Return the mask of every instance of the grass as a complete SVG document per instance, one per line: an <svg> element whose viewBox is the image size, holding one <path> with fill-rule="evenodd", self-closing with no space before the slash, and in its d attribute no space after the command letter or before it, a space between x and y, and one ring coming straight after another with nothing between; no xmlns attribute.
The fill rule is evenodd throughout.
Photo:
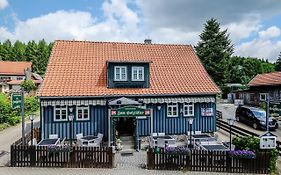
<svg viewBox="0 0 281 175"><path fill-rule="evenodd" d="M0 131L2 131L6 129L11 126L12 125L10 125L7 123L3 123L1 124L0 125Z"/></svg>

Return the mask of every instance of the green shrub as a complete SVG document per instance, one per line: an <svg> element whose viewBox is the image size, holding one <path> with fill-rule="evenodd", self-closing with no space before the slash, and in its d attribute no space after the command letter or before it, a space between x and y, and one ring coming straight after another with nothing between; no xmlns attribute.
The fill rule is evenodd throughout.
<svg viewBox="0 0 281 175"><path fill-rule="evenodd" d="M234 144L236 149L241 150L251 150L256 152L260 151L259 150L260 139L250 136L245 136L243 137L237 137L233 138L233 144Z"/></svg>
<svg viewBox="0 0 281 175"><path fill-rule="evenodd" d="M26 80L22 82L21 85L24 89L25 91L29 93L30 91L31 93L31 91L36 89L35 83L31 80Z"/></svg>

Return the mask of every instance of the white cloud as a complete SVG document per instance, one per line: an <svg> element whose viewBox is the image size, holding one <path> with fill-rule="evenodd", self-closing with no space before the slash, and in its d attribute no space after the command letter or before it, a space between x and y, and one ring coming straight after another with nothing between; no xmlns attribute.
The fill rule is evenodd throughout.
<svg viewBox="0 0 281 175"><path fill-rule="evenodd" d="M257 15L252 15L254 16L250 16L238 22L236 22L230 23L226 25L222 25L221 29L228 29L228 33L230 33L230 37L234 44L238 43L241 39L246 38L247 38L254 32L258 32L259 28L261 27L260 24L260 17Z"/></svg>
<svg viewBox="0 0 281 175"><path fill-rule="evenodd" d="M272 26L267 29L259 32L258 33L260 38L265 39L274 38L280 36L280 28L279 28L275 26Z"/></svg>
<svg viewBox="0 0 281 175"><path fill-rule="evenodd" d="M4 27L0 27L0 40L10 39L14 41L18 39L22 41L37 40L37 41L43 38L49 41L53 41L57 39L69 39L84 40L107 41L122 41L139 40L142 36L138 28L139 18L137 14L127 7L127 1L118 1L114 0L112 1L105 1L103 5L103 9L105 20L99 22L92 16L90 12L74 11L63 11L63 10L29 19L25 21L15 20L15 27L13 31L8 31L8 29Z"/></svg>
<svg viewBox="0 0 281 175"><path fill-rule="evenodd" d="M0 10L4 9L5 8L9 5L7 0L0 0Z"/></svg>
<svg viewBox="0 0 281 175"><path fill-rule="evenodd" d="M281 49L281 41L274 42L270 40L257 39L251 40L253 41L243 43L237 46L235 54L241 56L249 57L253 57L269 59L269 61L274 62L275 62Z"/></svg>

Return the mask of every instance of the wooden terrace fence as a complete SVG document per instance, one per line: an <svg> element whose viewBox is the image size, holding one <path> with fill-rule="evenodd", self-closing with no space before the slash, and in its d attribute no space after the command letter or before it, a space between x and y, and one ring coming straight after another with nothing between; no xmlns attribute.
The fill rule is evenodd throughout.
<svg viewBox="0 0 281 175"><path fill-rule="evenodd" d="M260 174L269 173L269 167L270 153L265 153L267 152L257 154L255 159L239 159L230 157L226 151L216 151L196 150L192 150L190 155L179 154L181 155L171 155L165 154L164 149L160 149L160 153L154 153L153 149L149 149L147 153L147 168L151 170L153 169L160 170L179 170L202 171L226 172L233 173L256 173Z"/></svg>
<svg viewBox="0 0 281 175"><path fill-rule="evenodd" d="M114 162L114 155L112 147L77 147L67 148L62 146L56 147L57 151L51 150L46 146L31 146L15 145L11 145L11 166L14 167L56 167L79 168L113 168Z"/></svg>

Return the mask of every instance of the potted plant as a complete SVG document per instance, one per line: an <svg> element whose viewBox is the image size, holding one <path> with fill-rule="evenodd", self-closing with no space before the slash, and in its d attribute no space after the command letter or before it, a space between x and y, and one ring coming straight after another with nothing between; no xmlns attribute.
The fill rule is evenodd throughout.
<svg viewBox="0 0 281 175"><path fill-rule="evenodd" d="M120 138L116 139L116 148L117 150L121 150L122 149L122 145L121 147L122 142Z"/></svg>

